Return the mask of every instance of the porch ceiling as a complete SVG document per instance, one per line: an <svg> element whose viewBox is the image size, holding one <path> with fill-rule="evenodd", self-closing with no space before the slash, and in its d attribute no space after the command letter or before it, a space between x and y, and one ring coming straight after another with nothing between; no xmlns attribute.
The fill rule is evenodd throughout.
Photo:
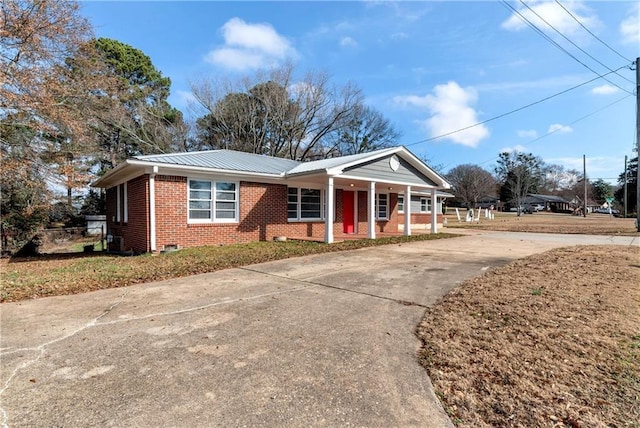
<svg viewBox="0 0 640 428"><path fill-rule="evenodd" d="M367 191L371 181L376 181L376 191L383 192L383 191L394 192L404 192L407 185L410 185L412 191L424 191L434 188L426 186L422 183L401 183L389 181L384 181L376 179L367 180L359 178L357 179L340 176L334 176L334 188L358 190ZM326 186L329 175L325 174L315 174L297 177L290 177L286 180L289 185L303 185Z"/></svg>

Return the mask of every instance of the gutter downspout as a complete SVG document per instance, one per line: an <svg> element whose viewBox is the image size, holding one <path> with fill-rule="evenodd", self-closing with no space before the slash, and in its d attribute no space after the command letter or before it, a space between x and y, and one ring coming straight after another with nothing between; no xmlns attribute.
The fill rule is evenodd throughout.
<svg viewBox="0 0 640 428"><path fill-rule="evenodd" d="M151 252L156 252L156 224L155 189L155 178L158 171L158 166L153 166L152 172L149 177L149 216L150 238L150 248Z"/></svg>

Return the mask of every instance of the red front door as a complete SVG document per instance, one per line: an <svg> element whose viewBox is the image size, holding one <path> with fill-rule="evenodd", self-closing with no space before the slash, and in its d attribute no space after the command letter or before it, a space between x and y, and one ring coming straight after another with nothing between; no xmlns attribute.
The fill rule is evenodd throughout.
<svg viewBox="0 0 640 428"><path fill-rule="evenodd" d="M354 191L343 191L343 232L349 234L355 233L354 223L355 219L354 210Z"/></svg>

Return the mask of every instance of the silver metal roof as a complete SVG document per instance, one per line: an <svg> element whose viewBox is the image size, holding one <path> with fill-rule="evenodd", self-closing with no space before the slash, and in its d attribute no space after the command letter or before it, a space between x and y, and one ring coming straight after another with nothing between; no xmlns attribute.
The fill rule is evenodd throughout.
<svg viewBox="0 0 640 428"><path fill-rule="evenodd" d="M374 158L378 155L384 152L393 152L397 150L396 146L371 152L351 155L340 157L300 163L295 167L287 172L288 175L301 174L326 170L350 164L350 163L369 158Z"/></svg>
<svg viewBox="0 0 640 428"><path fill-rule="evenodd" d="M211 168L226 170L281 175L300 164L301 162L288 159L278 158L263 155L227 150L213 150L209 151L179 153L139 156L134 159L157 163L161 163L178 165Z"/></svg>

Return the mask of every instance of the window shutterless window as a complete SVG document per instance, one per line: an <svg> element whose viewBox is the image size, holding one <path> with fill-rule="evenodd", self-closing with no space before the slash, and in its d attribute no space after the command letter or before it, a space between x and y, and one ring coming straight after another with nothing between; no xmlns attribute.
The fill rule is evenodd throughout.
<svg viewBox="0 0 640 428"><path fill-rule="evenodd" d="M388 194L377 194L376 203L376 207L377 219L388 219Z"/></svg>
<svg viewBox="0 0 640 428"><path fill-rule="evenodd" d="M211 222L235 222L238 218L238 184L234 182L213 181L205 180L189 180L188 216L189 222L198 222L202 223Z"/></svg>
<svg viewBox="0 0 640 428"><path fill-rule="evenodd" d="M287 210L288 220L293 221L316 220L323 219L322 210L323 206L322 193L320 189L297 188L289 187L288 191Z"/></svg>
<svg viewBox="0 0 640 428"><path fill-rule="evenodd" d="M404 211L404 195L398 195L398 211L399 213L403 213Z"/></svg>
<svg viewBox="0 0 640 428"><path fill-rule="evenodd" d="M422 213L426 213L431 212L431 200L427 198L421 198L420 201L420 210Z"/></svg>

